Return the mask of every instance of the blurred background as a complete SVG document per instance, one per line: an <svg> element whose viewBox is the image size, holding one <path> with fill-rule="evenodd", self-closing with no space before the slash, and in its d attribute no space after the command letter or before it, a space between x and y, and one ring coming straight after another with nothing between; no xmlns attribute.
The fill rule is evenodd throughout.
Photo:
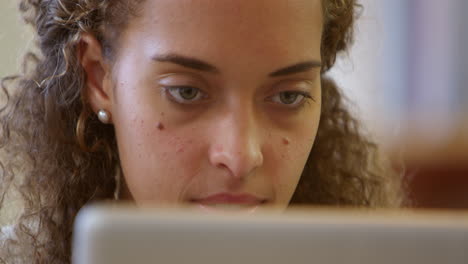
<svg viewBox="0 0 468 264"><path fill-rule="evenodd" d="M25 26L19 16L19 12L17 10L17 0L1 0L0 3L0 78L20 72L22 56L28 48L33 46L33 35L31 30ZM10 224L15 218L18 211L17 209L21 207L21 203L14 197L18 196L14 193L9 193L5 200L5 207L0 212L0 227ZM2 93L0 91L0 108L3 107L5 99ZM2 156L2 152L0 150L0 160Z"/></svg>
<svg viewBox="0 0 468 264"><path fill-rule="evenodd" d="M366 131L379 142L397 167L406 167L405 178L413 202L411 206L427 208L468 208L468 50L468 16L464 16L468 8L468 0L360 0L364 7L356 31L356 41L349 53L340 57L337 65L331 74L343 88L349 99L349 105L365 124ZM21 56L32 44L31 30L23 25L16 10L17 1L10 0L0 2L0 77L19 72ZM0 226L14 215L14 210L10 209L0 213ZM15 208L18 204L10 202L7 207Z"/></svg>
<svg viewBox="0 0 468 264"><path fill-rule="evenodd" d="M435 208L468 208L468 25L468 0L360 0L364 7L361 18L358 23L355 43L349 54L342 57L332 73L341 85L350 99L354 111L362 118L368 130L383 146L394 162L395 166L406 167L405 177L413 202L412 206Z"/></svg>

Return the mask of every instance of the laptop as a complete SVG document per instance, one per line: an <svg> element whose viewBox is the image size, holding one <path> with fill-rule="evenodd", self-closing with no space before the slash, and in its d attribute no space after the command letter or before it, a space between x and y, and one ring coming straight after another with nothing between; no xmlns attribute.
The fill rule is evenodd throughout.
<svg viewBox="0 0 468 264"><path fill-rule="evenodd" d="M76 219L74 232L72 252L72 264L119 264L123 263L206 264L218 263L227 264L252 263L258 264L329 263L364 264L369 263L390 264L439 264L443 263L460 264L468 264L468 213L358 210L349 209L341 210L325 208L305 208L290 210L284 213L264 212L253 215L235 214L211 214L175 209L139 209L123 206L96 205L82 209Z"/></svg>

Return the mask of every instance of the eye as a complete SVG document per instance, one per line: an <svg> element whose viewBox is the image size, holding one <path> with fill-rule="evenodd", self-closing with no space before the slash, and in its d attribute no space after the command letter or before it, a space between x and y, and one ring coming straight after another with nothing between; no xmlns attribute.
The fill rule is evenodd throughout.
<svg viewBox="0 0 468 264"><path fill-rule="evenodd" d="M168 87L164 87L164 88L170 97L175 101L179 103L192 103L200 100L206 97L200 90L200 89L194 87L188 86L170 86Z"/></svg>
<svg viewBox="0 0 468 264"><path fill-rule="evenodd" d="M306 93L302 92L294 91L283 91L271 97L271 100L276 103L285 105L289 107L292 107L300 105L304 100L306 98L311 98L311 96Z"/></svg>

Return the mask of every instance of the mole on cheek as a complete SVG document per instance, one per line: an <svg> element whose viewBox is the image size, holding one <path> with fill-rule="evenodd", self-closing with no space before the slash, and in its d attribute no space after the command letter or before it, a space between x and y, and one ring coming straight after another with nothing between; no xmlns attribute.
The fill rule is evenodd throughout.
<svg viewBox="0 0 468 264"><path fill-rule="evenodd" d="M156 125L158 130L164 130L164 128L165 128L163 123L159 122L158 121L157 125Z"/></svg>
<svg viewBox="0 0 468 264"><path fill-rule="evenodd" d="M290 144L290 140L284 137L282 140L283 144L285 145L289 145Z"/></svg>

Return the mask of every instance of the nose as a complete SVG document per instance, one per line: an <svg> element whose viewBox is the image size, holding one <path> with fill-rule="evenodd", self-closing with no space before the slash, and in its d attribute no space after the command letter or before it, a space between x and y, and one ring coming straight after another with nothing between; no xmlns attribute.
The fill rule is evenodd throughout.
<svg viewBox="0 0 468 264"><path fill-rule="evenodd" d="M233 179L238 180L243 180L248 176L254 173L255 170L263 164L263 155L261 145L260 130L261 126L254 116L252 112L245 109L237 111L233 111L229 113L222 115L216 123L210 148L209 158L212 165L218 168L226 170Z"/></svg>

